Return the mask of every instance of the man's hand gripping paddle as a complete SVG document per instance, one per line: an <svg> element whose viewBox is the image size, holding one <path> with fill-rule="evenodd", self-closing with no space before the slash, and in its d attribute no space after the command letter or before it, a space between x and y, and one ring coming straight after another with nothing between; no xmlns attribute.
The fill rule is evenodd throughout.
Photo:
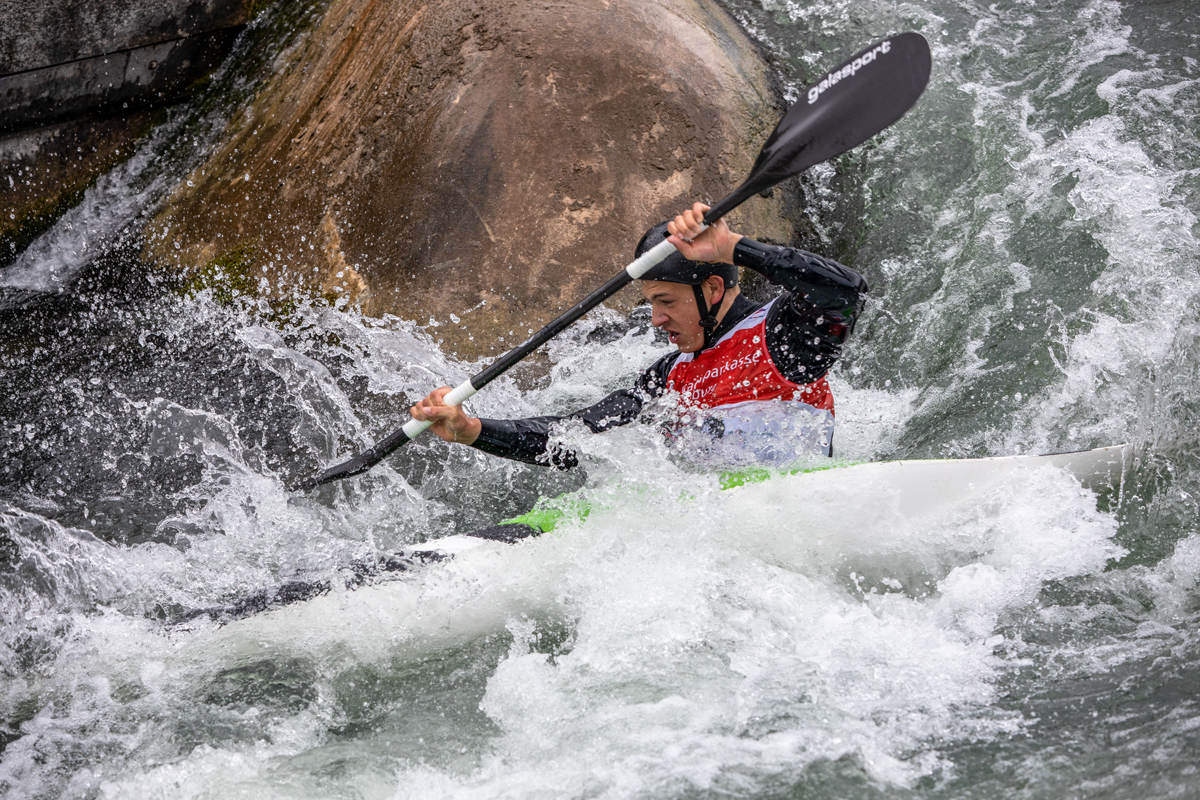
<svg viewBox="0 0 1200 800"><path fill-rule="evenodd" d="M751 197L812 166L847 151L890 126L912 107L926 86L931 68L931 57L927 42L919 33L903 33L870 46L828 73L790 108L762 148L748 178L736 190L710 208L703 221L709 226ZM544 343L632 281L642 276L676 249L665 240L628 265L622 272L514 349L446 395L445 403L458 406ZM363 473L431 426L432 422L412 420L356 457L328 469L296 487L302 490Z"/></svg>

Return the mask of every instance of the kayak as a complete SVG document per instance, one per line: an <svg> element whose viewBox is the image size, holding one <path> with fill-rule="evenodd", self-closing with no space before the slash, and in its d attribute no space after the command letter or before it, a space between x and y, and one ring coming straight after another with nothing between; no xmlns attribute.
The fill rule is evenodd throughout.
<svg viewBox="0 0 1200 800"><path fill-rule="evenodd" d="M720 489L727 490L789 476L812 476L831 471L838 472L837 480L849 480L857 485L874 486L876 491L891 489L903 502L902 515L934 514L951 504L986 493L1018 471L1035 470L1046 466L1067 470L1085 488L1098 493L1121 489L1121 481L1134 456L1133 445L1123 444L1087 450L1041 455L991 457L967 459L929 459L874 462L833 462L814 466L810 463L790 470L772 470L756 468L725 472L720 475ZM425 558L450 557L475 547L485 540L512 543L553 530L564 522L586 520L593 506L570 495L541 502L527 513L479 531L432 540L411 550Z"/></svg>
<svg viewBox="0 0 1200 800"><path fill-rule="evenodd" d="M194 619L182 627L193 632L181 646L180 657L227 666L285 654L316 660L418 658L501 632L513 619L552 619L563 613L563 588L633 549L669 560L668 553L703 538L705 552L774 570L816 575L847 574L856 582L875 581L882 591L933 591L957 564L970 564L995 547L1014 557L1005 537L1023 527L1068 547L1097 516L1100 502L1115 508L1135 456L1133 447L1122 445L1072 453L969 459L911 460L838 465L765 476L755 471L724 477L730 488L681 499L650 490L602 503L595 498L611 496L606 489L545 502L529 514L498 527L519 529L508 536L453 535L419 544L389 558L403 566L346 590L332 587L276 605L260 603L242 619Z"/></svg>
<svg viewBox="0 0 1200 800"><path fill-rule="evenodd" d="M754 492L745 502L751 506L784 507L798 495L851 495L852 503L834 503L836 511L816 506L807 512L814 521L831 514L827 527L868 528L886 518L906 523L945 515L957 507L969 507L1017 475L1047 468L1067 471L1083 488L1101 495L1121 492L1123 478L1135 457L1132 445L1118 445L1096 449L1045 455L952 459L811 463L789 470L748 469L723 473L717 477L721 495ZM420 583L420 574L435 565L466 556L508 563L508 558L488 554L522 545L553 549L546 534L565 528L583 526L591 516L620 510L574 493L541 501L527 513L480 530L433 539L374 560L351 564L342 588L359 593L395 582ZM173 622L173 627L190 627L195 620L206 618L222 625L294 605L309 604L331 594L340 594L328 579L312 580L298 579L251 594L232 605L195 611ZM793 547L792 536L774 538L769 547L776 558ZM638 496L625 497L625 503L645 503L651 491L642 487Z"/></svg>

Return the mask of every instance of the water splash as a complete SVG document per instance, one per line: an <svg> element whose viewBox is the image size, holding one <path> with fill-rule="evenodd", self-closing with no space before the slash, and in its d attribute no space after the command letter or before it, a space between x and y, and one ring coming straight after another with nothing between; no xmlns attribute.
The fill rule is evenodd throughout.
<svg viewBox="0 0 1200 800"><path fill-rule="evenodd" d="M136 241L118 245L54 291L62 303L6 310L9 336L0 351L0 609L1 786L13 796L118 797L870 796L1051 795L1083 791L1186 793L1193 786L1198 612L1196 502L1197 171L1195 27L1182 4L1156 6L1170 30L1115 2L998 6L967 3L729 3L775 57L791 90L822 63L888 31L919 27L934 41L935 81L915 113L862 153L821 171L805 187L817 237L871 273L872 308L832 381L838 400L837 452L848 459L1077 448L1129 438L1146 446L1122 491L1097 498L1055 470L1018 475L968 502L921 514L920 493L898 495L833 470L719 492L715 478L680 468L652 427L630 426L599 437L563 430L586 469L562 475L423 438L368 474L301 498L283 487L395 429L416 397L479 369L443 354L415 323L370 319L298 301L293 320L273 326L250 297L226 308L206 293L183 299L136 264ZM163 622L293 578L335 580L352 561L496 522L562 492L577 492L594 510L552 535L514 547L488 543L449 563L352 592L341 591L223 628L201 619L174 629ZM470 402L473 413L498 417L567 412L627 383L665 348L641 322L600 313L552 344L544 365L502 379ZM30 274L47 277L75 246L65 232ZM134 178L111 175L120 202L143 203ZM191 142L199 115L175 129Z"/></svg>

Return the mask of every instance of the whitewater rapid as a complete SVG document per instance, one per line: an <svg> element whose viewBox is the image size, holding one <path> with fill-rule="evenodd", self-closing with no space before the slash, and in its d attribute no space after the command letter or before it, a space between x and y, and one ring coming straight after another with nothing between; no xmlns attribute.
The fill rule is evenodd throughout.
<svg viewBox="0 0 1200 800"><path fill-rule="evenodd" d="M372 319L305 301L280 325L253 298L224 307L208 292L185 297L138 262L138 221L218 133L230 110L205 106L176 116L0 277L5 342L0 347L0 786L5 796L94 798L929 797L1189 796L1196 793L1200 721L1200 533L1197 529L1200 294L1197 18L1187 3L1062 2L1051 4L730 1L727 6L764 47L792 95L823 67L890 31L920 29L934 46L932 87L912 114L867 148L809 174L802 187L817 238L805 245L862 268L874 288L867 313L831 382L837 401L836 455L847 461L1064 451L1131 441L1140 453L1119 491L1091 492L1057 469L1016 473L972 502L921 514L919 496L894 497L840 469L719 491L717 478L678 465L652 426L631 426L597 437L569 428L563 440L583 453L583 471L555 473L424 437L363 476L301 497L284 488L397 428L412 400L479 370L439 350L433 330L398 318ZM627 384L667 348L640 319L597 313L549 345L546 364L500 379L470 402L475 415L505 417L571 411ZM522 545L488 543L451 560L355 591L340 591L227 626L183 616L295 578L338 580L352 562L494 523L566 492L591 503L592 513ZM244 41L221 79L253 91L235 60L253 54ZM253 61L264 72L297 32L290 29Z"/></svg>

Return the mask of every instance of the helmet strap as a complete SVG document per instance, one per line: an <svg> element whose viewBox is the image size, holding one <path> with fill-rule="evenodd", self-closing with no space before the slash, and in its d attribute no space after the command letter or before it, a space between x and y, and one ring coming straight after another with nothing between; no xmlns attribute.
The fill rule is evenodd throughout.
<svg viewBox="0 0 1200 800"><path fill-rule="evenodd" d="M714 305L710 307L705 299L701 284L692 286L694 292L697 306L700 311L700 324L704 334L703 349L707 349L711 344L710 339L718 324L717 315L724 298L724 291L720 298L715 299Z"/></svg>

